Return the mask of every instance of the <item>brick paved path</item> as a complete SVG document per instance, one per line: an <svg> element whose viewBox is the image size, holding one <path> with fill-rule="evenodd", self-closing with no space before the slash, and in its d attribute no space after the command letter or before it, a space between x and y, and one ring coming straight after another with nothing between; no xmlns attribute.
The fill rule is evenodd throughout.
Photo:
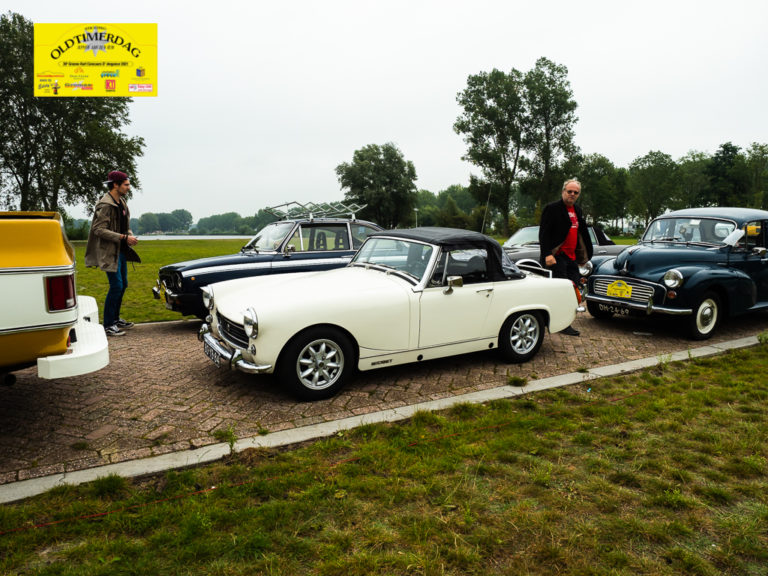
<svg viewBox="0 0 768 576"><path fill-rule="evenodd" d="M583 332L580 338L548 334L538 356L525 365L504 364L493 351L362 373L335 398L313 403L300 403L285 395L271 376L253 376L216 369L204 355L195 335L200 323L193 321L138 325L124 337L110 339L110 365L95 374L52 381L38 379L33 368L17 373L18 381L13 387L0 387L0 484L136 459L218 443L214 431L232 427L239 438L314 424L501 386L513 375L535 379L647 357L658 356L699 346L676 332L673 321L618 319L608 322L596 321L587 313L581 314L574 325ZM754 335L768 330L768 315L762 313L731 320L720 328L711 343Z"/></svg>

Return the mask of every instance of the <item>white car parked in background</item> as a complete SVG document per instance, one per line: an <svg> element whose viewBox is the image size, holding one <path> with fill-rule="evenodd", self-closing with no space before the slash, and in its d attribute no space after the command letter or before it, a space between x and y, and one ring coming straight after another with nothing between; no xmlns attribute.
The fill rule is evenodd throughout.
<svg viewBox="0 0 768 576"><path fill-rule="evenodd" d="M294 395L306 401L330 397L340 389L357 367L361 371L497 348L508 362L523 362L534 356L541 346L546 328L555 333L571 325L579 304L578 292L570 281L546 278L530 272L522 272L508 259L496 241L482 234L446 228L418 228L378 232L369 237L347 267L329 271L243 279L213 284L203 289L205 304L211 312L199 335L209 358L218 365L251 373L276 373L282 384Z"/></svg>

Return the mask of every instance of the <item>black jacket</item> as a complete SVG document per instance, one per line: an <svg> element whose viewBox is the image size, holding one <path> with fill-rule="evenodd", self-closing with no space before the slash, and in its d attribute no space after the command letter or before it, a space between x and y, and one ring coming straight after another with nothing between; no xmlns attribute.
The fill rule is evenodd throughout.
<svg viewBox="0 0 768 576"><path fill-rule="evenodd" d="M540 254L540 262L544 267L546 255L554 255L566 239L571 227L571 221L565 203L561 199L547 205L542 212L539 232ZM581 209L578 205L574 206L578 220L578 241L576 251L577 263L584 264L593 256L593 247L586 223L583 217Z"/></svg>

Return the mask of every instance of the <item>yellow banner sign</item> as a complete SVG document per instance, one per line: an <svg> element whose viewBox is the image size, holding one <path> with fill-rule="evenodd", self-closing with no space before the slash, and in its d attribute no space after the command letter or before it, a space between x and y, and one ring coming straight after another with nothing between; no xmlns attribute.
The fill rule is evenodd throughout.
<svg viewBox="0 0 768 576"><path fill-rule="evenodd" d="M156 96L158 87L157 68L157 24L34 24L34 95L44 97L110 97Z"/></svg>

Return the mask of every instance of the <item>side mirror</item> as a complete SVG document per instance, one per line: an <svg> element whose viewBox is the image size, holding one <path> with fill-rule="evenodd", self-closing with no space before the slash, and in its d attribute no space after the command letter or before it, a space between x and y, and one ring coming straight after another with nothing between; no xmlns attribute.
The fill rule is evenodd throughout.
<svg viewBox="0 0 768 576"><path fill-rule="evenodd" d="M445 294L450 294L453 292L453 288L459 288L463 287L463 278L460 276L449 276L447 279L447 288L442 292Z"/></svg>
<svg viewBox="0 0 768 576"><path fill-rule="evenodd" d="M765 257L767 252L768 252L768 248L764 247L754 247L752 253L763 258Z"/></svg>

